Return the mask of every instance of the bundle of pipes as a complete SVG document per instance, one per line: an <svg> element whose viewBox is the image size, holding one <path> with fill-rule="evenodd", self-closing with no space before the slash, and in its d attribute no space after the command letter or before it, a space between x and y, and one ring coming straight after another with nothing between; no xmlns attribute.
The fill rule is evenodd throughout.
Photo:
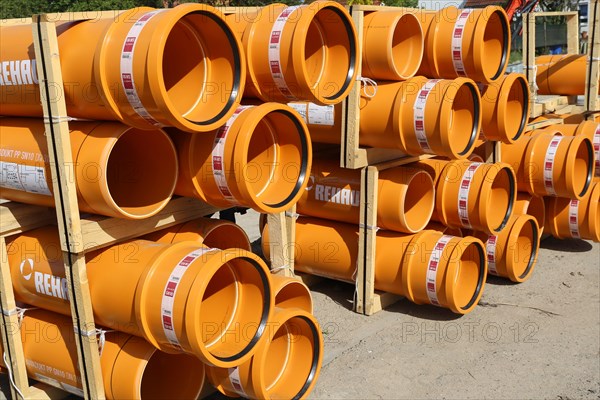
<svg viewBox="0 0 600 400"><path fill-rule="evenodd" d="M564 55L544 55L536 58L536 83L538 87L538 94L547 95L585 95L586 83L587 55L569 54ZM599 88L600 95L600 85L596 84Z"/></svg>

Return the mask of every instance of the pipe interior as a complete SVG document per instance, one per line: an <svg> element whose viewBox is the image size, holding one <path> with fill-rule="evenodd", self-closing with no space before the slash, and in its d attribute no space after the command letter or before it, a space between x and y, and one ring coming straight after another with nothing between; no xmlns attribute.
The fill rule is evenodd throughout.
<svg viewBox="0 0 600 400"><path fill-rule="evenodd" d="M505 41L505 27L503 23L503 19L499 11L494 11L484 23L486 23L482 47L482 58L481 63L483 70L485 76L494 78L499 76L502 71L504 64L509 61L505 56L505 46L509 45ZM480 18L485 18L485 12Z"/></svg>
<svg viewBox="0 0 600 400"><path fill-rule="evenodd" d="M312 301L310 292L305 285L299 282L289 281L276 293L275 300L275 306L286 309L297 308L304 310L312 314Z"/></svg>
<svg viewBox="0 0 600 400"><path fill-rule="evenodd" d="M486 211L488 220L488 225L493 229L499 229L505 222L508 213L511 207L511 201L512 199L510 190L511 186L511 176L507 169L502 169L500 170L491 183L491 188L489 197L486 202L487 207ZM486 199L482 199L482 201L486 201Z"/></svg>
<svg viewBox="0 0 600 400"><path fill-rule="evenodd" d="M396 73L401 77L405 79L409 78L415 75L421 63L423 52L423 33L418 18L411 14L406 14L399 18L394 28L391 46L392 60Z"/></svg>
<svg viewBox="0 0 600 400"><path fill-rule="evenodd" d="M590 184L593 164L593 151L588 141L584 141L579 142L572 170L572 178L574 193L583 194Z"/></svg>
<svg viewBox="0 0 600 400"><path fill-rule="evenodd" d="M106 167L106 175L108 190L113 200L117 206L127 213L136 216L144 216L154 212L164 204L172 195L177 177L177 162L175 150L168 136L161 131L145 131L132 128L120 136L111 150Z"/></svg>
<svg viewBox="0 0 600 400"><path fill-rule="evenodd" d="M329 61L327 55L327 44L325 40L325 33L323 27L317 18L314 18L309 25L307 33L304 51L305 51L305 57L304 61L307 74L308 85L313 89L317 87L324 74L326 63Z"/></svg>
<svg viewBox="0 0 600 400"><path fill-rule="evenodd" d="M513 260L507 260L507 267L510 261L512 261L514 275L523 281L532 270L531 268L535 259L535 254L537 251L537 244L539 237L537 230L534 233L534 226L529 219L522 227L519 232L513 252Z"/></svg>
<svg viewBox="0 0 600 400"><path fill-rule="evenodd" d="M269 389L270 399L284 399L301 398L315 378L320 349L317 337L318 332L312 322L302 317L293 317L280 327L269 345L264 365L265 373L265 386Z"/></svg>
<svg viewBox="0 0 600 400"><path fill-rule="evenodd" d="M214 227L205 235L203 244L209 247L223 249L231 248L242 249L250 251L249 239L243 229L237 225L224 223Z"/></svg>
<svg viewBox="0 0 600 400"><path fill-rule="evenodd" d="M463 154L467 153L474 143L472 135L475 126L478 122L475 116L475 107L480 105L475 105L475 99L471 88L466 84L462 84L458 89L452 103L448 131L448 142L450 146L456 154Z"/></svg>
<svg viewBox="0 0 600 400"><path fill-rule="evenodd" d="M435 204L435 191L431 180L428 174L424 171L413 176L407 186L404 199L404 203L401 205L404 213L407 227L413 232L417 232L423 229L428 223Z"/></svg>
<svg viewBox="0 0 600 400"><path fill-rule="evenodd" d="M504 116L505 129L508 137L514 140L518 139L524 129L528 117L527 115L528 93L528 88L525 82L521 78L517 78L513 83L510 88L506 105L506 112Z"/></svg>
<svg viewBox="0 0 600 400"><path fill-rule="evenodd" d="M532 196L526 211L527 214L532 216L536 221L538 225L540 233L544 231L545 221L545 203L542 197Z"/></svg>
<svg viewBox="0 0 600 400"><path fill-rule="evenodd" d="M458 307L465 309L469 308L474 297L476 297L480 283L479 278L481 273L480 269L485 268L485 264L482 258L483 254L480 250L478 245L474 242L470 242L464 249L458 263L458 269L456 277L454 292L455 301Z"/></svg>
<svg viewBox="0 0 600 400"><path fill-rule="evenodd" d="M150 358L144 370L140 387L141 398L161 400L168 399L194 399L198 397L203 386L205 378L205 372L204 367L200 360L193 356L184 354L169 354L156 350Z"/></svg>

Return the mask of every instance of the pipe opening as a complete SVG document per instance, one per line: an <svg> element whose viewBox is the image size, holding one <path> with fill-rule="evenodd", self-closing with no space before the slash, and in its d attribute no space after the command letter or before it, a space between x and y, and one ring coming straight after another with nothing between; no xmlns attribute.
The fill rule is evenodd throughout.
<svg viewBox="0 0 600 400"><path fill-rule="evenodd" d="M141 399L153 399L160 400L172 398L189 399L197 398L204 384L205 379L204 368L200 360L195 357L184 354L168 354L157 350L151 356L143 372L140 388Z"/></svg>
<svg viewBox="0 0 600 400"><path fill-rule="evenodd" d="M268 348L264 363L265 375L265 384L270 393L270 398L277 399L297 399L302 398L313 384L317 373L321 350L319 339L319 333L313 321L303 316L295 316L286 321L277 331Z"/></svg>
<svg viewBox="0 0 600 400"><path fill-rule="evenodd" d="M590 141L588 140L584 140L579 143L573 166L572 175L574 192L577 193L581 197L587 192L591 184L594 172L594 151Z"/></svg>
<svg viewBox="0 0 600 400"><path fill-rule="evenodd" d="M423 33L418 18L411 14L404 14L398 19L393 31L391 43L392 64L397 75L405 79L414 76L418 70L422 60L423 54ZM415 32L419 32L418 36Z"/></svg>
<svg viewBox="0 0 600 400"><path fill-rule="evenodd" d="M275 300L275 306L286 309L298 308L306 311L312 314L312 302L310 293L305 285L299 282L289 281L276 293Z"/></svg>
<svg viewBox="0 0 600 400"><path fill-rule="evenodd" d="M110 152L106 167L106 173L107 189L116 206L126 213L138 217L143 217L153 214L169 200L174 190L174 183L177 178L177 163L175 150L171 141L162 131L144 131L132 128L121 135L116 142Z"/></svg>
<svg viewBox="0 0 600 400"><path fill-rule="evenodd" d="M413 232L417 232L423 229L428 223L435 204L435 191L430 177L424 170L414 175L409 182L406 189L403 204L400 205L400 213L404 213L407 228Z"/></svg>
<svg viewBox="0 0 600 400"><path fill-rule="evenodd" d="M513 268L513 274L518 277L519 282L523 280L530 274L535 263L539 242L539 233L538 228L532 220L528 220L526 224L523 225L519 233L516 243L516 251L513 252L513 258L512 262ZM523 257L523 252L531 252L527 256Z"/></svg>
<svg viewBox="0 0 600 400"><path fill-rule="evenodd" d="M325 66L327 62L327 46L325 40L325 32L318 19L314 18L311 22L308 28L304 50L305 54L305 68L306 68L308 84L311 89L315 89L321 80L325 71Z"/></svg>
<svg viewBox="0 0 600 400"><path fill-rule="evenodd" d="M323 97L327 100L334 101L344 94L348 88L352 83L356 65L356 49L355 34L353 28L352 23L343 12L335 7L324 7L317 12L314 18L322 28L324 34L324 41L326 45L326 55L325 55L328 68L324 68L318 87L318 96ZM336 28L327 29L327 27L341 26L345 26L344 30Z"/></svg>
<svg viewBox="0 0 600 400"><path fill-rule="evenodd" d="M508 36L509 28L504 17L500 11L494 11L484 23L486 23L483 39L481 64L485 76L495 80L503 74L508 58L507 52L510 47L508 40ZM484 13L481 18L485 17Z"/></svg>
<svg viewBox="0 0 600 400"><path fill-rule="evenodd" d="M277 143L276 138L277 132L266 118L259 121L252 133L248 147L247 158L247 164L243 167L245 171L244 178L250 185L257 197L261 196L267 188L273 181L274 175L276 168L276 163L280 161L277 149Z"/></svg>
<svg viewBox="0 0 600 400"><path fill-rule="evenodd" d="M456 304L463 310L469 310L475 304L484 285L485 267L486 269L485 258L483 247L476 242L469 242L467 246L464 250L459 261L458 270L456 280L456 286L454 290Z"/></svg>
<svg viewBox="0 0 600 400"><path fill-rule="evenodd" d="M240 89L241 77L241 69L240 50L229 26L216 15L209 12L196 11L183 16L173 26L168 34L162 53L162 77L169 102L176 112L197 125L206 125L216 123L225 116L235 104ZM217 93L222 93L221 99L215 98Z"/></svg>
<svg viewBox="0 0 600 400"><path fill-rule="evenodd" d="M271 299L270 286L267 276L261 265L251 258L239 257L227 262L214 274L207 287L202 300L202 335L204 344L219 361L228 362L234 361L244 356L252 350L264 332L270 310Z"/></svg>
<svg viewBox="0 0 600 400"><path fill-rule="evenodd" d="M529 89L526 80L518 77L510 88L506 105L506 111L504 115L504 122L507 135L511 140L515 141L522 135L528 120L528 105ZM520 116L520 118L515 118L515 116Z"/></svg>
<svg viewBox="0 0 600 400"><path fill-rule="evenodd" d="M543 197L532 196L527 209L526 213L532 216L536 221L538 225L540 233L544 231L545 221L545 205Z"/></svg>
<svg viewBox="0 0 600 400"><path fill-rule="evenodd" d="M479 128L479 109L480 105L478 99L475 86L469 83L465 83L460 85L452 102L448 131L448 142L452 150L452 152L461 156L468 154L471 150L475 142ZM464 132L471 132L468 136Z"/></svg>
<svg viewBox="0 0 600 400"><path fill-rule="evenodd" d="M504 228L512 214L513 205L513 201L515 194L514 180L512 179L512 175L509 169L505 167L501 169L493 179L489 196L486 203L488 220L488 225L493 228L494 231L499 231ZM503 214L499 211L505 210L507 211Z"/></svg>
<svg viewBox="0 0 600 400"><path fill-rule="evenodd" d="M249 240L243 229L237 225L224 223L213 227L205 234L203 242L204 245L211 248L231 248L242 249L250 251L252 249L248 247Z"/></svg>

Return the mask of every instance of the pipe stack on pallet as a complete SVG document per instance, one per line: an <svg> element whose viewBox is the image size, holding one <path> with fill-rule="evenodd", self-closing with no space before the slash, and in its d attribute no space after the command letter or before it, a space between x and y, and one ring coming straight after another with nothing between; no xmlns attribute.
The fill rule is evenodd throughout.
<svg viewBox="0 0 600 400"><path fill-rule="evenodd" d="M378 203L361 205L361 192L368 190L359 170L343 169L325 158L315 157L310 184L297 205L295 264L296 270L350 282L356 281L360 247L369 246L359 241L361 230L378 230L374 244L374 285L376 289L401 295L418 304L434 304L462 314L472 311L481 297L488 272L519 282L527 279L533 270L539 242L538 225L532 217L513 215L516 198L515 173L509 164L471 162L470 157L480 137L511 142L521 136L527 122L528 90L525 78L517 74L504 75L510 49L510 32L506 15L500 7L489 7L479 10L460 10L450 7L437 12L405 10L364 11L362 73L370 84L362 92L358 118L360 145L399 150L422 161L405 166L381 168L373 190L377 191ZM340 107L324 109L312 104L295 104L303 111L314 142L339 143L344 118ZM376 226L367 226L359 212L369 207L377 214ZM269 251L269 231L263 229L263 252ZM522 262L523 252L530 255ZM519 246L519 255L511 250Z"/></svg>
<svg viewBox="0 0 600 400"><path fill-rule="evenodd" d="M52 166L67 167L51 150L54 124L69 122L76 200L80 211L112 217L143 220L162 211L173 194L197 198L218 208L247 207L266 213L279 213L295 205L309 182L313 148L307 127L299 113L285 103L296 99L326 105L340 103L354 86L358 48L355 29L347 11L336 2L320 1L294 8L276 4L248 13L226 15L207 5L187 4L164 10L140 8L123 12L112 18L56 23L58 45L45 57L59 57L66 97L51 100L44 95L50 61L33 55L32 25L2 25L0 58L3 66L0 83L2 147L0 154L0 197L14 201L45 206L56 205L64 220L63 188L56 184ZM42 227L7 238L7 260L15 296L25 309L32 306L40 309L27 312L20 323L28 376L87 398L192 398L198 396L208 381L223 394L251 398L306 398L318 378L323 352L323 337L313 313L310 292L300 281L271 274L264 261L250 251L249 240L237 225L205 220L196 220L85 253L83 276L89 287L93 320L82 330L74 303L81 290L64 265L71 262L72 253L60 250L78 236L67 229L62 239L56 226ZM95 340L99 334L100 368L82 358L82 340ZM40 102L65 104L67 115L51 115ZM105 387L90 389L90 377ZM13 371L17 362L9 359L6 367ZM58 314L73 315L73 323ZM53 340L47 340L47 331L54 332ZM43 340L31 340L31 331Z"/></svg>

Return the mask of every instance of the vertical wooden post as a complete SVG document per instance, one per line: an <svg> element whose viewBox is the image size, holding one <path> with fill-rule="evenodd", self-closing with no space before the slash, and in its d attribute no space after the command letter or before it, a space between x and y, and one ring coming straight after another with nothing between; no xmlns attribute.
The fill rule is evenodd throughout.
<svg viewBox="0 0 600 400"><path fill-rule="evenodd" d="M566 20L567 30L567 54L579 54L579 14L571 14L566 16L565 15Z"/></svg>
<svg viewBox="0 0 600 400"><path fill-rule="evenodd" d="M536 83L536 69L535 50L536 52L535 14L531 13L526 13L522 15L523 21L522 45L523 53L523 62L527 79L529 83L530 97L530 107L531 117L535 116L535 101L537 96Z"/></svg>
<svg viewBox="0 0 600 400"><path fill-rule="evenodd" d="M78 207L74 168L69 132L68 121L55 23L49 21L42 15L34 16L32 25L35 51L48 146L52 176L53 190L58 219L58 224L69 291L71 310L77 344L79 366L85 399L105 399L100 365L97 340L84 256L84 246Z"/></svg>
<svg viewBox="0 0 600 400"><path fill-rule="evenodd" d="M588 31L589 35L588 42L587 64L586 73L586 88L584 102L584 111L600 111L600 102L598 98L598 82L600 74L600 0L590 0L588 12L588 23L589 27ZM595 114L587 114L586 119L593 119Z"/></svg>
<svg viewBox="0 0 600 400"><path fill-rule="evenodd" d="M292 269L290 268L288 232L286 221L286 215L285 211L280 213L267 215L268 221L271 267L274 273L281 274L285 276L292 276Z"/></svg>

